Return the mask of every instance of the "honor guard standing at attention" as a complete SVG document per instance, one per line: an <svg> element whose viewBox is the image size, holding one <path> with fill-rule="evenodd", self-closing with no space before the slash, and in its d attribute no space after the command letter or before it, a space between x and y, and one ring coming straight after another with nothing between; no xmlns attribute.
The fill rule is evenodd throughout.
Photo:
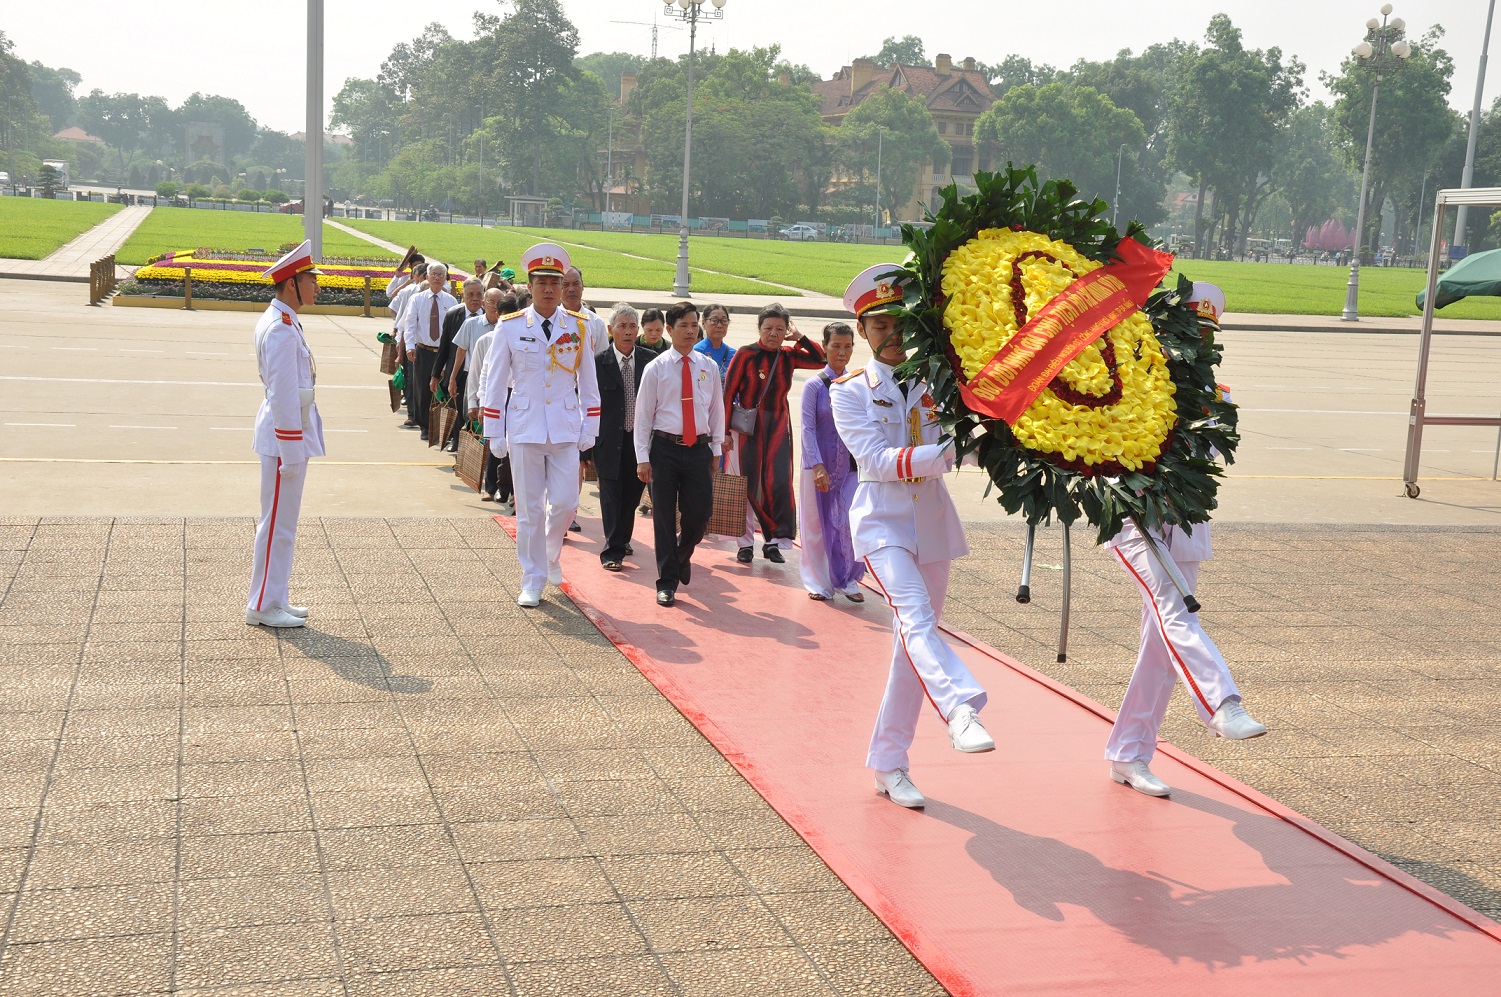
<svg viewBox="0 0 1501 997"><path fill-rule="evenodd" d="M857 464L858 481L849 515L855 557L862 557L893 611L893 655L886 687L868 752L867 766L875 772L876 790L906 808L923 807L926 801L908 776L908 752L925 701L947 724L951 745L960 752L990 752L995 743L978 719L988 695L938 631L952 560L969 553L964 531L941 476L954 465L952 439L942 439L940 422L925 382L898 381L893 369L907 358L898 324L903 302L902 286L882 276L899 268L892 263L867 268L852 281L844 297L873 353L871 364L834 380L830 392L831 410L838 433Z"/></svg>
<svg viewBox="0 0 1501 997"><path fill-rule="evenodd" d="M523 572L518 606L537 607L545 585L562 583L560 557L563 543L578 508L580 451L593 448L598 431L601 403L594 359L588 350L583 316L560 307L569 259L562 247L547 242L528 249L521 261L534 302L519 312L501 318L489 351L481 400L484 430L496 458L510 454L515 495L518 557Z"/></svg>
<svg viewBox="0 0 1501 997"><path fill-rule="evenodd" d="M1134 523L1128 520L1122 530L1103 546L1137 585L1143 601L1139 655L1106 747L1112 780L1150 796L1167 797L1172 789L1150 770L1160 729L1176 682L1181 678L1198 715L1213 736L1239 740L1263 736L1269 729L1247 712L1223 655L1202 627L1197 612L1189 612L1184 599ZM1155 534L1191 590L1196 586L1200 563L1212 557L1209 521L1192 524L1191 533L1175 525ZM1198 311L1200 327L1215 332L1226 302L1222 290L1214 285L1196 281L1189 302Z"/></svg>
<svg viewBox="0 0 1501 997"><path fill-rule="evenodd" d="M275 296L257 324L254 338L258 369L265 395L257 415L253 446L261 461L261 512L256 531L246 623L271 627L299 627L304 625L308 609L290 604L289 584L307 461L325 454L320 416L314 400L315 365L297 314L317 299L319 271L313 265L310 242L305 241L262 274L273 282Z"/></svg>

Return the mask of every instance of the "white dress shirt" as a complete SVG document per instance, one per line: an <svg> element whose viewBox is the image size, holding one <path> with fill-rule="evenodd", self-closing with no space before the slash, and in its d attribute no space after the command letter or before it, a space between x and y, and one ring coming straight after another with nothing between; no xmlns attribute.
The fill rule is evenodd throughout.
<svg viewBox="0 0 1501 997"><path fill-rule="evenodd" d="M669 348L650 361L643 371L635 405L634 440L638 463L648 463L653 431L658 431L681 436L684 430L682 414L682 364L689 364L693 388L693 411L697 435L708 437L714 455L721 455L725 428L724 404L718 365L705 355L691 350L685 355Z"/></svg>
<svg viewBox="0 0 1501 997"><path fill-rule="evenodd" d="M451 308L458 305L458 301L446 290L440 290L435 294L429 286L425 285L409 298L403 307L398 323L404 347L408 351L415 350L419 345L435 348L439 345L443 315ZM433 297L437 299L438 327L436 331L430 329Z"/></svg>
<svg viewBox="0 0 1501 997"><path fill-rule="evenodd" d="M453 347L466 351L464 370L474 370L467 355L472 352L474 345L481 336L494 331L496 324L489 321L485 312L482 311L466 319L454 336Z"/></svg>
<svg viewBox="0 0 1501 997"><path fill-rule="evenodd" d="M485 367L489 349L494 340L494 326L476 339L472 348L466 354L466 367L470 374L466 382L466 393L467 409L476 409L481 407L481 395L485 380Z"/></svg>

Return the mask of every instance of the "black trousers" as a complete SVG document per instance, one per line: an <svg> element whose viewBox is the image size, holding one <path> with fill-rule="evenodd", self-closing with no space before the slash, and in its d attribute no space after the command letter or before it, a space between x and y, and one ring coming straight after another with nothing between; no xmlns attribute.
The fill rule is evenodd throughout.
<svg viewBox="0 0 1501 997"><path fill-rule="evenodd" d="M701 436L693 446L688 447L654 436L650 448L655 546L658 566L657 590L675 592L679 584L683 567L689 563L695 548L704 536L712 508L712 479L713 457L707 438ZM675 531L675 514L679 510L681 514L680 532Z"/></svg>
<svg viewBox="0 0 1501 997"><path fill-rule="evenodd" d="M601 475L598 481L602 521L605 535L605 546L601 553L601 562L622 561L633 536L637 507L645 486L637 474L637 463L632 432L625 432L619 460L619 476L611 479Z"/></svg>
<svg viewBox="0 0 1501 997"><path fill-rule="evenodd" d="M416 378L415 367L415 361L407 360L403 352L401 359L404 381L404 386L403 390L407 415L407 421L415 424L419 422L416 413L416 401L417 395L415 383Z"/></svg>
<svg viewBox="0 0 1501 997"><path fill-rule="evenodd" d="M467 423L467 416L463 407L463 400L465 396L467 377L467 371L460 371L457 376L457 392L453 395L461 409L461 418L456 420L448 440L443 442L451 442L456 448L460 432ZM444 391L447 391L447 382L443 381Z"/></svg>
<svg viewBox="0 0 1501 997"><path fill-rule="evenodd" d="M416 393L416 419L425 435L429 428L429 409L432 399L431 380L433 376L437 355L435 351L425 349L419 345L416 349L416 355L414 365L415 383Z"/></svg>
<svg viewBox="0 0 1501 997"><path fill-rule="evenodd" d="M509 501L513 493L512 477L509 456L502 458L495 458L493 454L487 451L484 476L481 489L486 493L499 493L498 500Z"/></svg>

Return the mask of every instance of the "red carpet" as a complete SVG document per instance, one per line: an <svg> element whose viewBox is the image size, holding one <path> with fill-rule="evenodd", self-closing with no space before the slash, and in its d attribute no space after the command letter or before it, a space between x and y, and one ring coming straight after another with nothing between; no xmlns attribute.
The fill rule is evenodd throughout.
<svg viewBox="0 0 1501 997"><path fill-rule="evenodd" d="M598 521L564 549L565 592L714 744L953 994L1424 994L1493 992L1501 975L1501 930L1489 920L1180 751L1165 746L1153 768L1175 791L1168 802L1146 797L1109 782L1102 753L1111 714L1084 698L957 632L951 640L990 692L984 720L999 744L996 753L965 756L949 749L942 724L925 712L912 755L914 779L930 801L925 812L908 812L875 795L862 761L890 655L889 614L878 594L863 603L817 603L805 598L792 552L786 565L737 565L727 543L699 548L692 582L669 610L654 604L650 520L638 526L634 563L616 575L598 568ZM1260 743L1275 754L1276 732Z"/></svg>

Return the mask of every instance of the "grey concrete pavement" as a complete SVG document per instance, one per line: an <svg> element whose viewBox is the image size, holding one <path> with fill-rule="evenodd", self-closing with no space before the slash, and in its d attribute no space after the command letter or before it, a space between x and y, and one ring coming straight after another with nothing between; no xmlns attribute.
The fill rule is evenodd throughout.
<svg viewBox="0 0 1501 997"><path fill-rule="evenodd" d="M148 206L127 206L64 245L42 260L20 260L0 258L0 278L21 278L78 281L89 280L91 264L117 251L153 209Z"/></svg>
<svg viewBox="0 0 1501 997"><path fill-rule="evenodd" d="M249 339L254 315L87 308L44 282L0 281L10 361L0 379L0 754L8 777L0 786L0 995L174 992L284 994L940 993L938 986L747 785L565 599L529 615L515 608L515 547L441 456L396 427L376 365L376 321L322 316L307 320L332 452L310 472L293 590L317 610L309 632L271 635L241 623L257 484L248 431L260 396ZM1207 740L1180 697L1164 736L1493 917L1501 911L1501 695L1494 592L1501 586L1501 486L1489 481L1495 434L1455 428L1431 432L1422 499L1399 498L1400 448L1415 356L1410 336L1228 330L1225 376L1242 408L1243 450L1223 490L1215 557L1203 570L1204 619L1272 736L1244 745ZM1115 566L1079 543L1070 660L1054 663L1060 595L1056 530L1043 530L1030 607L1012 602L1022 536L969 471L951 478L975 553L956 565L946 620L1114 708L1134 658L1140 603ZM1486 337L1444 337L1435 349L1431 411L1495 410L1498 362ZM749 323L736 315L731 341L749 338Z"/></svg>

